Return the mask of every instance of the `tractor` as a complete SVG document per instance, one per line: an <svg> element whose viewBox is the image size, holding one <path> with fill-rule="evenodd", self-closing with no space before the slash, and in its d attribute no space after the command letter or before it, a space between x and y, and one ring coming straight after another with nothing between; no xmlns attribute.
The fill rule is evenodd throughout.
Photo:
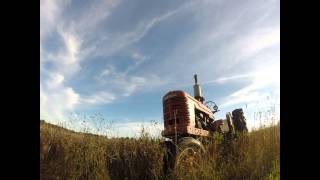
<svg viewBox="0 0 320 180"><path fill-rule="evenodd" d="M202 95L200 86L197 79L197 73L194 76L195 83L193 87L194 91L194 98L186 92L181 90L177 90L171 91L165 94L162 100L163 106L163 110L164 130L160 133L165 139L164 144L167 151L164 163L165 167L165 171L170 171L181 165L189 165L194 166L200 158L206 151L203 142L215 133L219 133L232 135L238 132L248 132L242 109L235 109L232 113L228 112L226 114L226 119L215 119L214 114L219 111L217 105L212 101L206 101Z"/></svg>

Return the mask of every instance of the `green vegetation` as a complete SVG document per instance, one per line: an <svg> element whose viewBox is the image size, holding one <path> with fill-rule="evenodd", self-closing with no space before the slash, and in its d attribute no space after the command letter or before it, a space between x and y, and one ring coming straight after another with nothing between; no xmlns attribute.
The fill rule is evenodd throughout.
<svg viewBox="0 0 320 180"><path fill-rule="evenodd" d="M163 157L165 154L165 150L161 145L161 139L152 138L142 130L141 136L137 139L129 138L108 138L101 136L90 134L73 132L57 126L40 121L40 178L44 180L47 179L146 179L280 179L280 124L271 127L259 129L238 138L234 141L227 143L218 134L210 140L206 146L207 151L199 165L200 167L175 171L169 175L165 175L163 169Z"/></svg>

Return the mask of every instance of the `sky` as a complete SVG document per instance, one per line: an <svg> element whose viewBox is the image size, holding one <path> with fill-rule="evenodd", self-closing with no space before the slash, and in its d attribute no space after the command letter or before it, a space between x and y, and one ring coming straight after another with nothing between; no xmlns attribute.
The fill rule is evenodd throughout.
<svg viewBox="0 0 320 180"><path fill-rule="evenodd" d="M215 101L220 110L215 118L225 118L225 114L237 108L243 108L250 130L270 121L266 120L279 121L280 103L280 0L201 0L197 1L185 0L164 0L160 1L140 0L40 0L40 119L76 130L82 130L113 136L136 136L143 126L156 135L163 129L162 98L169 90L183 90L193 96L194 73L198 74L198 81L205 99Z"/></svg>

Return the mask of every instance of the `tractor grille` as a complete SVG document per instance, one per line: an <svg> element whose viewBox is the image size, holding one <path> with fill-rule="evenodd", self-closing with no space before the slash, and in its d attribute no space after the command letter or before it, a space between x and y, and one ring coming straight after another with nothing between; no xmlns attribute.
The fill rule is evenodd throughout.
<svg viewBox="0 0 320 180"><path fill-rule="evenodd" d="M164 101L163 103L163 107L164 123L165 127L174 125L174 118L175 118L174 113L176 110L176 120L177 126L179 126L187 124L189 119L189 114L188 109L187 98L182 96L175 96Z"/></svg>

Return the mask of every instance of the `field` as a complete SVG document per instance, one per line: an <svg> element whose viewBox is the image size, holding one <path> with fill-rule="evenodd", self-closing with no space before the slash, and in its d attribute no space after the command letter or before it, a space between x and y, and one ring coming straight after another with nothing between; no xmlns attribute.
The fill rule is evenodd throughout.
<svg viewBox="0 0 320 180"><path fill-rule="evenodd" d="M231 143L227 143L218 135L212 138L206 146L207 152L200 164L200 168L194 168L177 171L174 171L168 175L164 173L163 166L163 158L165 155L165 151L161 144L162 139L150 137L142 128L140 138L109 138L91 134L74 132L42 121L40 121L40 179L44 180L49 179L134 179L140 180L145 179L223 179L280 179L280 124L273 126L259 129L249 133L248 135L240 137Z"/></svg>

